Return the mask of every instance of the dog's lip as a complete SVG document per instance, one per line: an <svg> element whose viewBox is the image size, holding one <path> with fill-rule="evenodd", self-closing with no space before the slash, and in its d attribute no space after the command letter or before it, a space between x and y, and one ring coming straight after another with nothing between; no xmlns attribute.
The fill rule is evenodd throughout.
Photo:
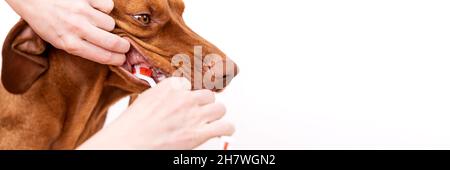
<svg viewBox="0 0 450 170"><path fill-rule="evenodd" d="M129 38L127 37L122 37L125 39L130 42L130 50L125 54L127 58L124 64L118 68L123 72L125 72L126 76L128 76L133 81L136 83L142 84L147 86L148 87L151 85L147 82L138 78L134 75L132 74L132 70L134 65L145 65L151 68L155 73L157 72L161 74L166 77L169 77L169 74L165 72L158 68L157 67L152 61L149 61L149 58L145 56L138 45ZM152 76L151 78L153 78L156 82L157 83L162 80L157 76L157 77ZM141 57L136 58L131 55L138 55ZM131 54L134 53L136 54Z"/></svg>
<svg viewBox="0 0 450 170"><path fill-rule="evenodd" d="M123 72L125 72L125 73L129 78L136 83L143 85L147 86L145 87L150 87L150 83L149 85L146 81L139 79L135 76L129 72L125 69L121 67L118 68Z"/></svg>

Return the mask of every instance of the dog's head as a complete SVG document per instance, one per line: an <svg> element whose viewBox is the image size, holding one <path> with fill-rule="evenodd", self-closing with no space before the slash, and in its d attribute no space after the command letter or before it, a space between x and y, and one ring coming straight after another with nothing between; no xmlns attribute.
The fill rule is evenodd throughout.
<svg viewBox="0 0 450 170"><path fill-rule="evenodd" d="M169 76L184 76L190 80L194 89L207 88L212 90L219 91L225 87L238 72L236 64L229 59L222 51L212 44L192 31L184 22L182 16L184 9L184 4L182 0L115 0L115 8L111 14L115 19L117 24L114 33L128 40L131 44L130 51L126 54L127 58L126 63L121 67L109 67L116 73L126 80L136 85L145 86L149 86L143 81L138 79L131 73L133 66L140 65L153 69L153 79L158 82Z"/></svg>
<svg viewBox="0 0 450 170"><path fill-rule="evenodd" d="M116 21L116 27L114 33L128 40L131 44L130 51L126 54L127 59L124 65L120 67L109 66L110 70L118 75L119 79L112 78L111 83L115 86L131 92L137 93L147 89L149 85L131 74L133 66L138 65L153 69L153 77L157 82L168 76L183 76L191 80L194 89L208 88L212 90L219 91L225 87L237 73L237 66L222 52L216 47L195 33L187 27L182 18L184 7L182 0L115 0L115 6L111 15ZM10 32L4 43L3 50L2 82L6 90L15 94L25 93L49 68L49 54L52 48L48 48L49 44L44 42L22 19ZM76 57L63 57L63 52L57 50L55 60L59 60L52 69L60 73L61 71L82 73L86 77L81 77L76 74L71 74L76 81L81 82L95 78L90 74L96 74L101 67L92 62Z"/></svg>

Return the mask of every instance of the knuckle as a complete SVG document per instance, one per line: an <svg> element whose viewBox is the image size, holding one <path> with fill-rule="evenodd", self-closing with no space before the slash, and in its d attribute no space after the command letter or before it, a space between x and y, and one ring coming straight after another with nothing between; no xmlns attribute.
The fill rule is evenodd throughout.
<svg viewBox="0 0 450 170"><path fill-rule="evenodd" d="M79 17L68 17L65 23L66 26L69 32L75 33L79 34L83 32L83 30L81 26L82 25L84 24L80 24L83 20Z"/></svg>
<svg viewBox="0 0 450 170"><path fill-rule="evenodd" d="M58 49L63 49L64 51L65 47L65 43L63 37L65 36L58 36L58 37L57 41L49 41L49 43Z"/></svg>
<svg viewBox="0 0 450 170"><path fill-rule="evenodd" d="M72 11L76 14L83 14L83 15L88 11L86 10L90 7L87 5L86 6L86 2L80 1L77 3L73 3L71 7Z"/></svg>
<svg viewBox="0 0 450 170"><path fill-rule="evenodd" d="M63 37L62 41L63 43L62 47L63 49L64 50L68 52L74 54L72 53L77 53L80 49L80 44L78 43L81 43L74 38L69 36L65 36L67 37Z"/></svg>

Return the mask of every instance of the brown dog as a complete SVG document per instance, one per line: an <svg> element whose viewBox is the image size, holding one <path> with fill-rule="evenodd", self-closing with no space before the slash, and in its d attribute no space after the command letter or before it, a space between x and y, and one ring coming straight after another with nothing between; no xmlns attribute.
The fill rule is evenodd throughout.
<svg viewBox="0 0 450 170"><path fill-rule="evenodd" d="M202 56L212 53L219 54L225 62L226 57L219 49L196 34L186 26L182 18L184 7L182 0L115 0L115 7L111 15L115 18L117 25L114 33L125 38L130 41L132 47L127 54L127 63L121 67L115 67L98 64L67 53L51 46L36 35L26 22L20 21L11 31L5 41L3 49L2 87L0 87L0 149L74 149L102 128L108 108L118 100L129 95L137 94L149 88L147 84L130 74L131 65L144 64L158 68L165 74L169 75L179 68L171 64L171 57L180 53L189 55L192 62L194 58L194 46L203 46ZM222 74L213 76L218 80L229 84L224 78L231 78L237 74L237 68L233 63L233 67L223 67L225 70L212 70ZM199 72L198 68L192 67L192 72ZM185 74L188 79L194 80L190 75ZM203 66L208 69L215 69L208 66ZM205 70L200 73L205 75Z"/></svg>

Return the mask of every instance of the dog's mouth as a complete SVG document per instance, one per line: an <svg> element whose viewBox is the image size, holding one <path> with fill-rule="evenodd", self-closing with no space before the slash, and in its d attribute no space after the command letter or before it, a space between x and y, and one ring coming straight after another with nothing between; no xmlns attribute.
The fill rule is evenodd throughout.
<svg viewBox="0 0 450 170"><path fill-rule="evenodd" d="M148 86L153 86L153 84L148 81L149 79L154 81L154 83L158 83L165 79L165 78L169 77L169 74L165 72L161 69L156 66L148 57L144 56L142 52L140 51L139 47L132 42L130 42L131 46L129 51L125 54L126 56L126 60L124 64L120 67L123 71L127 73L127 75L133 79L141 84L144 84Z"/></svg>

